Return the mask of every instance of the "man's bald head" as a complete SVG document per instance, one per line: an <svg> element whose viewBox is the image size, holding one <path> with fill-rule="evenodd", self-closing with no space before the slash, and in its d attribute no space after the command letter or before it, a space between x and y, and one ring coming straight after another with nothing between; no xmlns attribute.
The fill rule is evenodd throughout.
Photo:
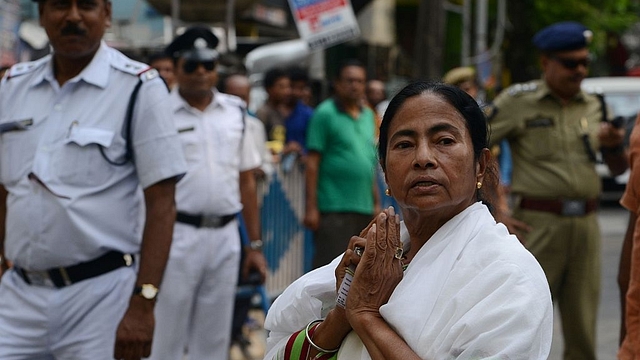
<svg viewBox="0 0 640 360"><path fill-rule="evenodd" d="M225 79L224 84L224 92L228 94L238 96L248 104L249 104L249 97L251 86L251 84L247 76L238 74L229 76Z"/></svg>

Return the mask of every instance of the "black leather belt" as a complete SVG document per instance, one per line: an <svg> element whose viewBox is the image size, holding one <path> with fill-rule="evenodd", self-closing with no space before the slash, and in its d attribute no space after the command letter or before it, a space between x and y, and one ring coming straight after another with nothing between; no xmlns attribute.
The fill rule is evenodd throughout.
<svg viewBox="0 0 640 360"><path fill-rule="evenodd" d="M197 228L203 227L208 228L219 228L224 226L234 219L236 218L237 214L233 214L220 216L208 215L194 215L181 212L177 212L176 221L194 226Z"/></svg>
<svg viewBox="0 0 640 360"><path fill-rule="evenodd" d="M584 216L596 210L598 206L598 199L579 200L575 199L544 199L522 198L520 202L520 208L528 210L543 211L565 216Z"/></svg>
<svg viewBox="0 0 640 360"><path fill-rule="evenodd" d="M39 271L33 271L27 270L14 266L13 268L17 273L27 284L60 288L91 278L99 276L119 268L132 266L134 262L134 257L130 254L126 254L116 251L111 251L95 259L75 265L67 267L62 267Z"/></svg>

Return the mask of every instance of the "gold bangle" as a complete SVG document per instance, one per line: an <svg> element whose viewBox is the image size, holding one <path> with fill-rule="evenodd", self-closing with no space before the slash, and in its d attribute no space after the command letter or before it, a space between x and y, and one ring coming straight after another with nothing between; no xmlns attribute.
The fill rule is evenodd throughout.
<svg viewBox="0 0 640 360"><path fill-rule="evenodd" d="M333 353L337 352L340 348L340 347L330 350L325 349L321 347L314 343L309 335L309 331L311 326L317 323L321 323L325 320L312 320L306 327L305 331L305 335L306 339L312 347L313 347L318 351L324 353Z"/></svg>

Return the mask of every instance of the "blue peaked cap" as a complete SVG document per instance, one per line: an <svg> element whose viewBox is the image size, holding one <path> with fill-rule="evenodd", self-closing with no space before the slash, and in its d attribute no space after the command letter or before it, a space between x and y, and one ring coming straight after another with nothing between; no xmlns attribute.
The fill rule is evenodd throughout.
<svg viewBox="0 0 640 360"><path fill-rule="evenodd" d="M566 51L579 49L587 47L591 41L593 34L590 30L580 23L572 21L565 21L556 23L544 28L535 34L533 38L533 43L539 50L547 52L550 51Z"/></svg>

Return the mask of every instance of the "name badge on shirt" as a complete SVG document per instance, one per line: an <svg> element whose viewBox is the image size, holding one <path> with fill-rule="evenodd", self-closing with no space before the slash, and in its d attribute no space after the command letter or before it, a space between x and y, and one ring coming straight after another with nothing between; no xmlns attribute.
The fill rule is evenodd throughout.
<svg viewBox="0 0 640 360"><path fill-rule="evenodd" d="M526 128L535 128L550 127L554 126L554 121L552 118L542 117L526 120L525 124Z"/></svg>
<svg viewBox="0 0 640 360"><path fill-rule="evenodd" d="M14 131L20 131L27 130L29 126L33 125L33 119L25 119L23 120L19 120L0 124L0 133L4 133Z"/></svg>

